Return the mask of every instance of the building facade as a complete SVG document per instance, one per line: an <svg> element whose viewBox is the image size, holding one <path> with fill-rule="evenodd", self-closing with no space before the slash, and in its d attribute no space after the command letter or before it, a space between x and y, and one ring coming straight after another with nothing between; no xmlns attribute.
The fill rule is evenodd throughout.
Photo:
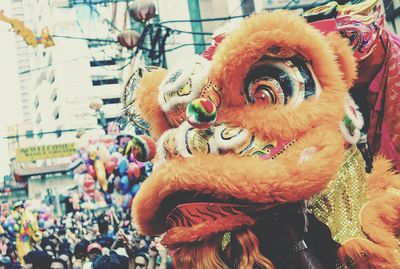
<svg viewBox="0 0 400 269"><path fill-rule="evenodd" d="M31 110L31 99L30 86L31 74L28 70L30 69L30 58L29 60L30 49L22 38L18 37L16 40L16 46L17 54L16 58L17 62L17 66L19 74L19 79L20 91L22 106L22 111L23 121L28 122L32 119ZM32 27L32 13L31 13L33 1L27 0L10 0L11 6L11 16L24 22L27 27Z"/></svg>

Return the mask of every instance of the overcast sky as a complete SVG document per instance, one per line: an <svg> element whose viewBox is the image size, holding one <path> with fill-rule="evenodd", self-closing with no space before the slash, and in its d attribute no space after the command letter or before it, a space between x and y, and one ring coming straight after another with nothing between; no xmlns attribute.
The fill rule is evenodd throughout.
<svg viewBox="0 0 400 269"><path fill-rule="evenodd" d="M9 162L7 140L2 138L3 136L7 135L6 128L9 125L21 122L22 118L21 102L16 57L16 51L15 34L11 32L7 32L10 28L10 26L0 20L0 79L1 83L0 90L0 164L0 182L4 175L9 173ZM10 0L0 0L0 9L4 9L6 14L10 11Z"/></svg>

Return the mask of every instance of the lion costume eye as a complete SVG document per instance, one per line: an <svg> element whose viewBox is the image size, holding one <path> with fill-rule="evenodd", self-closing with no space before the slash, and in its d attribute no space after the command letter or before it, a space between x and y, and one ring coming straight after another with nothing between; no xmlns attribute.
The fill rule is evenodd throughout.
<svg viewBox="0 0 400 269"><path fill-rule="evenodd" d="M319 85L315 78L310 65L306 61L299 57L293 57L289 59L277 59L264 57L252 66L246 76L244 83L244 92L247 103L261 103L269 105L279 104L284 105L289 103L297 105L309 97L317 94L319 90Z"/></svg>

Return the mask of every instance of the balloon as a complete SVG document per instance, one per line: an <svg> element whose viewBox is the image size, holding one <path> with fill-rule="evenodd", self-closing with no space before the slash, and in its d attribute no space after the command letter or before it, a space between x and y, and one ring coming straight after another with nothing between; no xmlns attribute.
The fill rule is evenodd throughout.
<svg viewBox="0 0 400 269"><path fill-rule="evenodd" d="M92 144L89 148L89 158L91 161L95 161L98 154L97 148L93 145Z"/></svg>
<svg viewBox="0 0 400 269"><path fill-rule="evenodd" d="M120 177L118 176L116 176L114 180L114 186L117 192L118 191L120 190L119 183L120 185Z"/></svg>
<svg viewBox="0 0 400 269"><path fill-rule="evenodd" d="M98 181L102 190L105 192L107 192L108 186L106 178L106 173L104 165L102 161L100 160L95 160L94 165L95 165L96 175Z"/></svg>
<svg viewBox="0 0 400 269"><path fill-rule="evenodd" d="M111 154L117 151L117 146L116 145L112 145L109 147L109 150L110 154Z"/></svg>
<svg viewBox="0 0 400 269"><path fill-rule="evenodd" d="M8 233L10 234L14 234L15 230L14 231L14 226L13 225L9 225L7 228Z"/></svg>
<svg viewBox="0 0 400 269"><path fill-rule="evenodd" d="M112 198L110 193L106 192L105 194L104 192L104 197L106 202L108 205L112 205Z"/></svg>
<svg viewBox="0 0 400 269"><path fill-rule="evenodd" d="M124 149L129 141L132 139L132 136L128 135L121 135L117 137L117 144L120 148L118 148L119 151L120 149L121 148Z"/></svg>
<svg viewBox="0 0 400 269"><path fill-rule="evenodd" d="M119 187L121 191L122 194L125 194L129 192L129 188L130 184L128 176L124 175L126 176L122 176L119 183Z"/></svg>
<svg viewBox="0 0 400 269"><path fill-rule="evenodd" d="M94 181L93 177L88 174L87 174L84 181L83 188L86 193L91 197L93 198L94 196L95 185L95 181Z"/></svg>
<svg viewBox="0 0 400 269"><path fill-rule="evenodd" d="M107 174L110 174L108 175L112 174L116 166L116 163L111 160L109 160L109 161L105 163L105 167Z"/></svg>
<svg viewBox="0 0 400 269"><path fill-rule="evenodd" d="M117 38L120 45L129 49L132 49L137 46L141 36L140 33L137 32L132 30L125 30L120 33L119 34Z"/></svg>
<svg viewBox="0 0 400 269"><path fill-rule="evenodd" d="M140 22L147 21L154 17L155 15L156 10L155 3L151 0L135 0L129 4L129 13L132 18L136 21Z"/></svg>
<svg viewBox="0 0 400 269"><path fill-rule="evenodd" d="M96 179L96 173L95 169L93 165L87 165L87 173L94 179Z"/></svg>
<svg viewBox="0 0 400 269"><path fill-rule="evenodd" d="M126 175L128 168L128 162L125 157L124 159L122 159L119 165L119 171L120 175Z"/></svg>
<svg viewBox="0 0 400 269"><path fill-rule="evenodd" d="M85 152L81 154L81 157L86 164L90 163L89 154L86 152Z"/></svg>
<svg viewBox="0 0 400 269"><path fill-rule="evenodd" d="M129 209L132 205L133 200L133 196L129 193L125 194L122 200L122 206L124 210Z"/></svg>
<svg viewBox="0 0 400 269"><path fill-rule="evenodd" d="M45 220L44 219L40 219L39 218L38 223L39 228L43 229L45 226Z"/></svg>
<svg viewBox="0 0 400 269"><path fill-rule="evenodd" d="M127 156L130 163L131 162L135 162L136 160L135 155L132 153Z"/></svg>
<svg viewBox="0 0 400 269"><path fill-rule="evenodd" d="M115 144L115 139L110 135L105 135L101 138L101 142L107 147L109 147Z"/></svg>
<svg viewBox="0 0 400 269"><path fill-rule="evenodd" d="M103 197L103 193L96 189L94 191L94 199L97 201L101 201L104 196Z"/></svg>
<svg viewBox="0 0 400 269"><path fill-rule="evenodd" d="M137 182L137 184L134 184L131 189L130 193L131 193L134 197L139 190L140 186Z"/></svg>
<svg viewBox="0 0 400 269"><path fill-rule="evenodd" d="M127 173L128 177L130 180L134 180L138 179L141 173L141 170L139 166L135 163L129 163Z"/></svg>
<svg viewBox="0 0 400 269"><path fill-rule="evenodd" d="M90 145L94 145L92 144L96 143L97 139L93 137L90 137L88 140L88 144Z"/></svg>
<svg viewBox="0 0 400 269"><path fill-rule="evenodd" d="M109 152L107 148L104 144L99 144L98 147L98 155L100 159L103 163L105 163L109 161L110 161L111 157Z"/></svg>
<svg viewBox="0 0 400 269"><path fill-rule="evenodd" d="M118 164L119 166L119 164L123 157L121 153L119 152L113 152L111 155L111 161L113 161L117 167Z"/></svg>

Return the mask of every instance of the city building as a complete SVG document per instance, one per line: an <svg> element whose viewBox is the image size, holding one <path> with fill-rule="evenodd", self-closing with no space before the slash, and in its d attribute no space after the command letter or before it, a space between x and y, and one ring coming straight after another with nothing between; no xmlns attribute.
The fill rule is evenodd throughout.
<svg viewBox="0 0 400 269"><path fill-rule="evenodd" d="M31 111L31 98L30 87L31 73L26 71L30 69L30 61L29 57L30 49L22 38L20 37L15 39L16 45L17 54L16 58L19 75L20 95L21 95L22 109L23 121L28 122L32 119ZM11 6L11 11L9 16L20 20L28 27L32 27L32 13L31 13L33 1L27 0L10 0Z"/></svg>

